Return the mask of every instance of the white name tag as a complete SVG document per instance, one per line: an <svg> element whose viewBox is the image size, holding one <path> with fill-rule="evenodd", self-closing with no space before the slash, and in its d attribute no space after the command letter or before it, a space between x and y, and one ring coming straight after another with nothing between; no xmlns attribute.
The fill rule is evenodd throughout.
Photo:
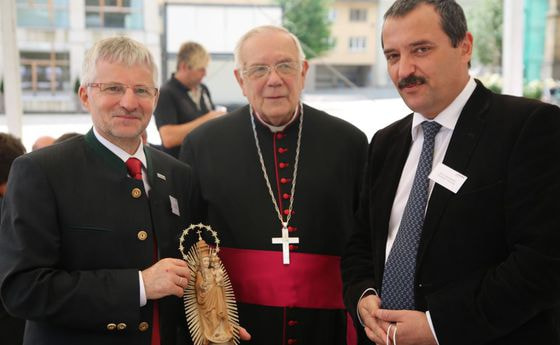
<svg viewBox="0 0 560 345"><path fill-rule="evenodd" d="M180 216L180 213L177 199L170 195L169 197L170 199L171 205L171 209L172 213L178 216Z"/></svg>
<svg viewBox="0 0 560 345"><path fill-rule="evenodd" d="M440 162L432 171L429 176L429 179L433 180L436 183L456 194L459 190L465 181L466 181L467 177Z"/></svg>

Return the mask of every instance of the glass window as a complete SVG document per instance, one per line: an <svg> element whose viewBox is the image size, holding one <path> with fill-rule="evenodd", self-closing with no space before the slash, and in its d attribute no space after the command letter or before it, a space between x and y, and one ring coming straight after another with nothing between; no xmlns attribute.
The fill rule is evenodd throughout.
<svg viewBox="0 0 560 345"><path fill-rule="evenodd" d="M354 52L362 52L366 50L367 44L367 37L361 36L359 37L350 37L349 39L349 43L348 48L349 46L349 51Z"/></svg>
<svg viewBox="0 0 560 345"><path fill-rule="evenodd" d="M359 8L353 8L351 9L350 10L350 21L355 22L359 22L366 21L367 19L367 9Z"/></svg>
<svg viewBox="0 0 560 345"><path fill-rule="evenodd" d="M59 91L71 91L70 83L69 52L43 52L21 51L20 55L22 86L23 90L36 92L41 91L49 91L52 93Z"/></svg>
<svg viewBox="0 0 560 345"><path fill-rule="evenodd" d="M86 0L86 27L91 28L111 28L134 29L143 29L143 4L141 0Z"/></svg>
<svg viewBox="0 0 560 345"><path fill-rule="evenodd" d="M17 22L18 26L25 27L46 27L65 28L69 27L69 0L16 0Z"/></svg>

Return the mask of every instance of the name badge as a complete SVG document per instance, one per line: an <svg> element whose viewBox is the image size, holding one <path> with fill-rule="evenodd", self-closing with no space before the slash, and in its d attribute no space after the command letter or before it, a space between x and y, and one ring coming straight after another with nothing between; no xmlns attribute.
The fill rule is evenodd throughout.
<svg viewBox="0 0 560 345"><path fill-rule="evenodd" d="M442 186L452 192L456 194L467 179L467 177L442 163L439 163L432 171L428 177L436 183Z"/></svg>
<svg viewBox="0 0 560 345"><path fill-rule="evenodd" d="M170 195L169 198L170 198L171 208L172 213L178 216L180 216L180 213L177 199Z"/></svg>

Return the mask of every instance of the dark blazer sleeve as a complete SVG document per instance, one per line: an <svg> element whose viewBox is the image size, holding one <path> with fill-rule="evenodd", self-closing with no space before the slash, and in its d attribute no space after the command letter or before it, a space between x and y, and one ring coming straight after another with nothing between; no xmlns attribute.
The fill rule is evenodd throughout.
<svg viewBox="0 0 560 345"><path fill-rule="evenodd" d="M550 332L557 332L558 325L550 325L552 318L543 316L556 313L560 304L560 203L558 199L560 191L560 108L542 103L531 107L515 138L502 175L502 179L492 184L471 191L460 200L464 205L463 213L467 216L476 202L488 205L487 212L493 213L491 219L500 219L500 222L478 225L488 233L487 242L498 230L507 254L492 266L466 273L460 278L426 295L428 307L440 344L484 344L503 337L519 329L525 329L525 333L542 326L543 331L528 339L528 343L549 344L554 337ZM466 259L474 262L483 256L489 256L481 249L486 247L485 238L480 238L479 249L473 247L471 257ZM525 103L518 102L500 109L512 116L516 111L515 106L528 108ZM477 166L483 171L494 163L489 161L487 166ZM499 142L484 142L488 145L503 145ZM471 218L484 218L476 214L470 214Z"/></svg>
<svg viewBox="0 0 560 345"><path fill-rule="evenodd" d="M57 211L57 196L44 172L35 161L25 155L15 160L12 166L2 217L0 239L0 295L8 311L17 317L40 321L46 321L55 325L80 329L105 329L108 319L121 321L131 325L139 323L139 286L138 269L108 269L71 271L62 269L64 258L59 249L64 245Z"/></svg>

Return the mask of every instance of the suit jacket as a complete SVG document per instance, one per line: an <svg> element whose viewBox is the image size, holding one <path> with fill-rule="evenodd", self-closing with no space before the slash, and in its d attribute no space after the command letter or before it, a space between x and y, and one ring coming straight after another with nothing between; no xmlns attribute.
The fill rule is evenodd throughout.
<svg viewBox="0 0 560 345"><path fill-rule="evenodd" d="M521 98L493 94L478 81L477 86L461 113L443 161L445 165L467 176L467 180L456 194L436 184L429 200L417 256L415 279L415 300L418 311L429 310L440 345L513 344L560 344L559 312L560 305L560 203L557 199L560 192L560 110L555 106ZM358 298L368 286L380 290L383 273L389 218L395 194L411 143L411 115L376 133L370 145L366 183L362 198L357 226L342 261L345 303L355 317Z"/></svg>
<svg viewBox="0 0 560 345"><path fill-rule="evenodd" d="M145 307L140 307L139 272L154 263L154 234L157 239L157 258L178 257L178 233L190 223L187 209L191 183L190 168L167 155L151 148L145 147L150 188L148 199L142 182L128 177L125 164L98 141L91 130L86 136L74 139L19 157L13 164L2 216L0 239L0 293L9 313L28 320L23 344L135 344L150 344L153 304L150 300ZM183 342L186 330L181 300L174 296L159 300L160 318L160 332L163 345ZM170 197L177 199L180 216L172 212Z"/></svg>

